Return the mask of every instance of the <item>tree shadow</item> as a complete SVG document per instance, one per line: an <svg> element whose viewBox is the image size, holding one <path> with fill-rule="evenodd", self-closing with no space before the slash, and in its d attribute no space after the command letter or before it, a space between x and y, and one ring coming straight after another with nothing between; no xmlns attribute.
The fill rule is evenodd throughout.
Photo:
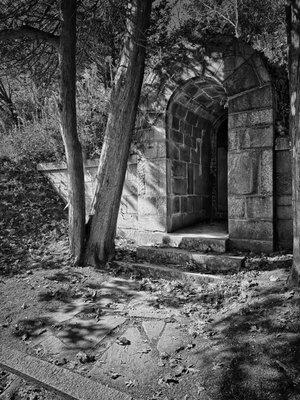
<svg viewBox="0 0 300 400"><path fill-rule="evenodd" d="M299 294L290 299L277 287L260 291L257 300L247 304L223 318L219 319L210 326L215 335L211 339L212 345L207 347L200 357L207 357L210 361L219 362L221 366L217 375L218 383L218 391L214 393L214 399L227 400L237 399L258 400L277 399L275 400L298 399L300 394L300 329Z"/></svg>

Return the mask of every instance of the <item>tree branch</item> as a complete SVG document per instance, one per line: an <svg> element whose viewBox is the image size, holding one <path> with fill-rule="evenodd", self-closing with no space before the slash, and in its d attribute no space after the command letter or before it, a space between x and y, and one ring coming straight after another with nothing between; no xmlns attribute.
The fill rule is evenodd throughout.
<svg viewBox="0 0 300 400"><path fill-rule="evenodd" d="M59 36L53 34L30 26L23 26L23 27L16 29L5 29L1 31L0 32L0 41L6 40L9 39L19 39L23 37L29 37L34 39L38 39L46 41L55 47L59 47L59 40L60 40Z"/></svg>
<svg viewBox="0 0 300 400"><path fill-rule="evenodd" d="M205 3L201 3L208 9L212 11L210 12L214 12L225 20L235 28L236 28L236 26L234 22L227 17L222 13L215 8Z"/></svg>

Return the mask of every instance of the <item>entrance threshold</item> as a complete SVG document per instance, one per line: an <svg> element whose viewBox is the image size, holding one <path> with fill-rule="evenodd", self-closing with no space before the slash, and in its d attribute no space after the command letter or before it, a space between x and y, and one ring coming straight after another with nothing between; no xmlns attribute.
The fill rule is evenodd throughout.
<svg viewBox="0 0 300 400"><path fill-rule="evenodd" d="M193 237L203 238L208 239L221 239L225 240L228 239L228 231L227 226L225 222L219 222L205 223L201 222L191 226L186 227L167 234L170 236Z"/></svg>

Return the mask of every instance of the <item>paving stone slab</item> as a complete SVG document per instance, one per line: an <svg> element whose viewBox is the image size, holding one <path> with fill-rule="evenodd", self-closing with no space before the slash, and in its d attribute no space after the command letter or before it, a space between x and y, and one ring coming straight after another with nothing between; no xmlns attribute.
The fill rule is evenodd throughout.
<svg viewBox="0 0 300 400"><path fill-rule="evenodd" d="M145 321L142 323L143 329L144 329L146 334L149 339L150 340L154 340L158 339L165 326L165 322L163 321Z"/></svg>
<svg viewBox="0 0 300 400"><path fill-rule="evenodd" d="M178 324L171 323L167 323L160 339L157 344L157 350L161 353L166 353L171 354L179 350L181 346L185 346L186 344L190 342L190 336L182 329L178 327Z"/></svg>
<svg viewBox="0 0 300 400"><path fill-rule="evenodd" d="M159 368L157 365L158 361L150 350L149 343L143 339L137 327L129 327L122 336L127 338L130 342L130 345L122 346L116 342L106 351L95 365L91 372L91 376L102 381L111 381L110 372L118 373L121 376L117 379L117 383L123 385L130 380L134 382L135 386L141 386L150 381L159 374Z"/></svg>
<svg viewBox="0 0 300 400"><path fill-rule="evenodd" d="M176 309L163 307L161 308L157 308L150 306L145 302L141 302L140 304L131 304L131 302L129 308L127 309L128 315L131 317L144 318L151 318L159 320L163 320L166 318L170 317L170 315L179 315L180 311L180 310Z"/></svg>
<svg viewBox="0 0 300 400"><path fill-rule="evenodd" d="M89 305L83 300L85 299L78 299L62 307L56 312L50 313L45 316L49 318L50 318L56 323L61 323L71 319L72 318L83 310L83 308Z"/></svg>
<svg viewBox="0 0 300 400"><path fill-rule="evenodd" d="M33 382L49 390L57 393L67 399L76 400L132 400L131 396L99 383L63 368L56 366L45 361L20 352L10 348L0 347L0 367L25 379Z"/></svg>
<svg viewBox="0 0 300 400"><path fill-rule="evenodd" d="M67 349L67 348L64 343L60 340L51 332L47 331L42 335L38 338L28 343L33 346L33 348L41 354L55 355L64 353Z"/></svg>
<svg viewBox="0 0 300 400"><path fill-rule="evenodd" d="M97 321L94 319L82 319L75 317L71 320L68 323L57 335L60 340L69 348L79 348L84 349L93 347L99 343L106 335L116 328L121 325L126 321L125 317L117 315L105 315Z"/></svg>

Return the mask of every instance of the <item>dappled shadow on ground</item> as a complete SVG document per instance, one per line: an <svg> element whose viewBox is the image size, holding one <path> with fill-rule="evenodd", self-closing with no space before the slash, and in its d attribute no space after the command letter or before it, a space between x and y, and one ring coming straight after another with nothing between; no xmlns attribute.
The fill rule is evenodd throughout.
<svg viewBox="0 0 300 400"><path fill-rule="evenodd" d="M39 343L47 339L47 348L51 347L53 353L61 351L60 347L67 349L92 349L106 336L113 334L115 329L126 321L123 311L130 300L136 299L140 295L135 291L136 282L113 278L103 281L103 276L99 274L99 282L95 278L95 274L91 276L84 276L77 271L60 271L49 275L46 279L52 282L52 286L46 290L42 290L37 293L37 301L45 311L37 314L28 312L26 316L12 322L15 326L12 332L14 336L18 337L24 341L36 343L37 338ZM77 283L74 287L66 286L76 278Z"/></svg>
<svg viewBox="0 0 300 400"><path fill-rule="evenodd" d="M170 283L156 291L156 298L147 301L149 305L160 307L169 307L175 311L180 309L181 315L188 317L189 330L199 341L200 349L196 351L196 361L203 375L203 386L209 399L218 400L300 400L300 292L290 290L285 284L286 273L274 272L260 272L255 272L230 278L227 282L205 285L196 289L177 283ZM149 287L145 289L150 291L154 290L149 282ZM256 274L262 276L256 279Z"/></svg>
<svg viewBox="0 0 300 400"><path fill-rule="evenodd" d="M278 287L265 290L261 290L255 300L244 304L238 309L221 318L212 324L212 328L215 334L212 347L207 349L203 356L218 360L220 364L218 379L218 393L213 393L214 399L229 400L239 399L264 400L270 399L283 400L300 398L300 324L299 295L288 292L282 292Z"/></svg>

